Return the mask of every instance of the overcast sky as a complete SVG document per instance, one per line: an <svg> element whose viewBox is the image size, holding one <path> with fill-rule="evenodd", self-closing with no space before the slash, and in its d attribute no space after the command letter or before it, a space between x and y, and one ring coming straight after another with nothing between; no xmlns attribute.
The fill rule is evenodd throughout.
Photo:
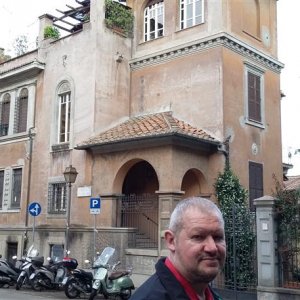
<svg viewBox="0 0 300 300"><path fill-rule="evenodd" d="M283 154L283 162L290 163L294 165L293 169L289 171L288 175L300 175L300 153L295 155L295 150L300 148L300 120L299 116L300 108L299 94L300 80L300 74L299 57L300 51L299 32L299 27L295 21L299 18L300 4L300 0L277 0L278 10L278 47L279 61L285 65L281 75L281 90L286 96L282 101L282 132ZM55 9L66 10L65 3L75 7L79 5L73 0L0 0L0 47L5 48L5 53L13 56L13 42L19 35L26 35L29 41L30 49L35 48L35 40L38 34L38 17L46 13L49 13L57 16L61 15ZM292 155L291 159L288 158L289 151Z"/></svg>

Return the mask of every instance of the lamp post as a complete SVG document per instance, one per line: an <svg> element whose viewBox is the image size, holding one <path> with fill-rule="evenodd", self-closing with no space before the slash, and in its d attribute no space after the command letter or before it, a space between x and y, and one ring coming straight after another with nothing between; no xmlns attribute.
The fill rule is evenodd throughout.
<svg viewBox="0 0 300 300"><path fill-rule="evenodd" d="M65 182L67 183L68 187L68 192L67 211L67 220L66 227L65 244L65 248L66 254L68 257L69 243L69 236L70 222L70 218L71 198L71 186L76 180L77 174L79 173L75 170L77 169L71 165L68 167L67 167L63 173L64 174Z"/></svg>

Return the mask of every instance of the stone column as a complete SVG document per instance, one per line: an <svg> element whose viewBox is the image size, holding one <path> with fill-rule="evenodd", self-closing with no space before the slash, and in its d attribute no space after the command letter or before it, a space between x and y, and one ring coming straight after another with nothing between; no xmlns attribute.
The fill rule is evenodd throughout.
<svg viewBox="0 0 300 300"><path fill-rule="evenodd" d="M278 259L276 254L277 244L276 224L274 216L274 212L276 199L271 196L264 196L253 201L256 208L257 241L257 253L258 275L258 299L273 300L277 299L278 295L275 293L275 289L278 285Z"/></svg>
<svg viewBox="0 0 300 300"><path fill-rule="evenodd" d="M157 191L156 193L158 194L159 200L159 234L158 247L160 256L166 256L168 252L166 250L164 242L164 231L167 229L172 211L173 211L177 203L181 200L184 193L185 192L179 191L168 191L170 192L164 191Z"/></svg>

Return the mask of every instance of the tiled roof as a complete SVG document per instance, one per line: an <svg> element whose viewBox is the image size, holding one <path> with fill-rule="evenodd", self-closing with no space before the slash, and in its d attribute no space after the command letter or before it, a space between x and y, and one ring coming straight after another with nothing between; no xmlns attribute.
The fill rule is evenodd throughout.
<svg viewBox="0 0 300 300"><path fill-rule="evenodd" d="M296 175L298 176L288 176L288 180L286 181L284 181L284 185L286 190L295 190L300 188L300 175Z"/></svg>
<svg viewBox="0 0 300 300"><path fill-rule="evenodd" d="M79 144L78 144L76 148L89 148L89 146L104 145L104 144L134 140L141 138L165 136L169 136L175 134L187 136L200 140L217 144L219 141L201 129L192 126L183 121L179 120L172 116L172 112L162 112L160 113L150 114L133 117L130 118L126 121Z"/></svg>

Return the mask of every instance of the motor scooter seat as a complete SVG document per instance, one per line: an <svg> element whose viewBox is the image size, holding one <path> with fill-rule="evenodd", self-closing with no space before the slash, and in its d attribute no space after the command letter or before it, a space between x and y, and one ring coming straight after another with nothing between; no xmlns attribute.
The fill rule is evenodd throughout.
<svg viewBox="0 0 300 300"><path fill-rule="evenodd" d="M117 272L112 272L114 273L110 274L108 278L111 280L114 280L120 278L120 277L128 275L130 273L127 271L115 271Z"/></svg>

